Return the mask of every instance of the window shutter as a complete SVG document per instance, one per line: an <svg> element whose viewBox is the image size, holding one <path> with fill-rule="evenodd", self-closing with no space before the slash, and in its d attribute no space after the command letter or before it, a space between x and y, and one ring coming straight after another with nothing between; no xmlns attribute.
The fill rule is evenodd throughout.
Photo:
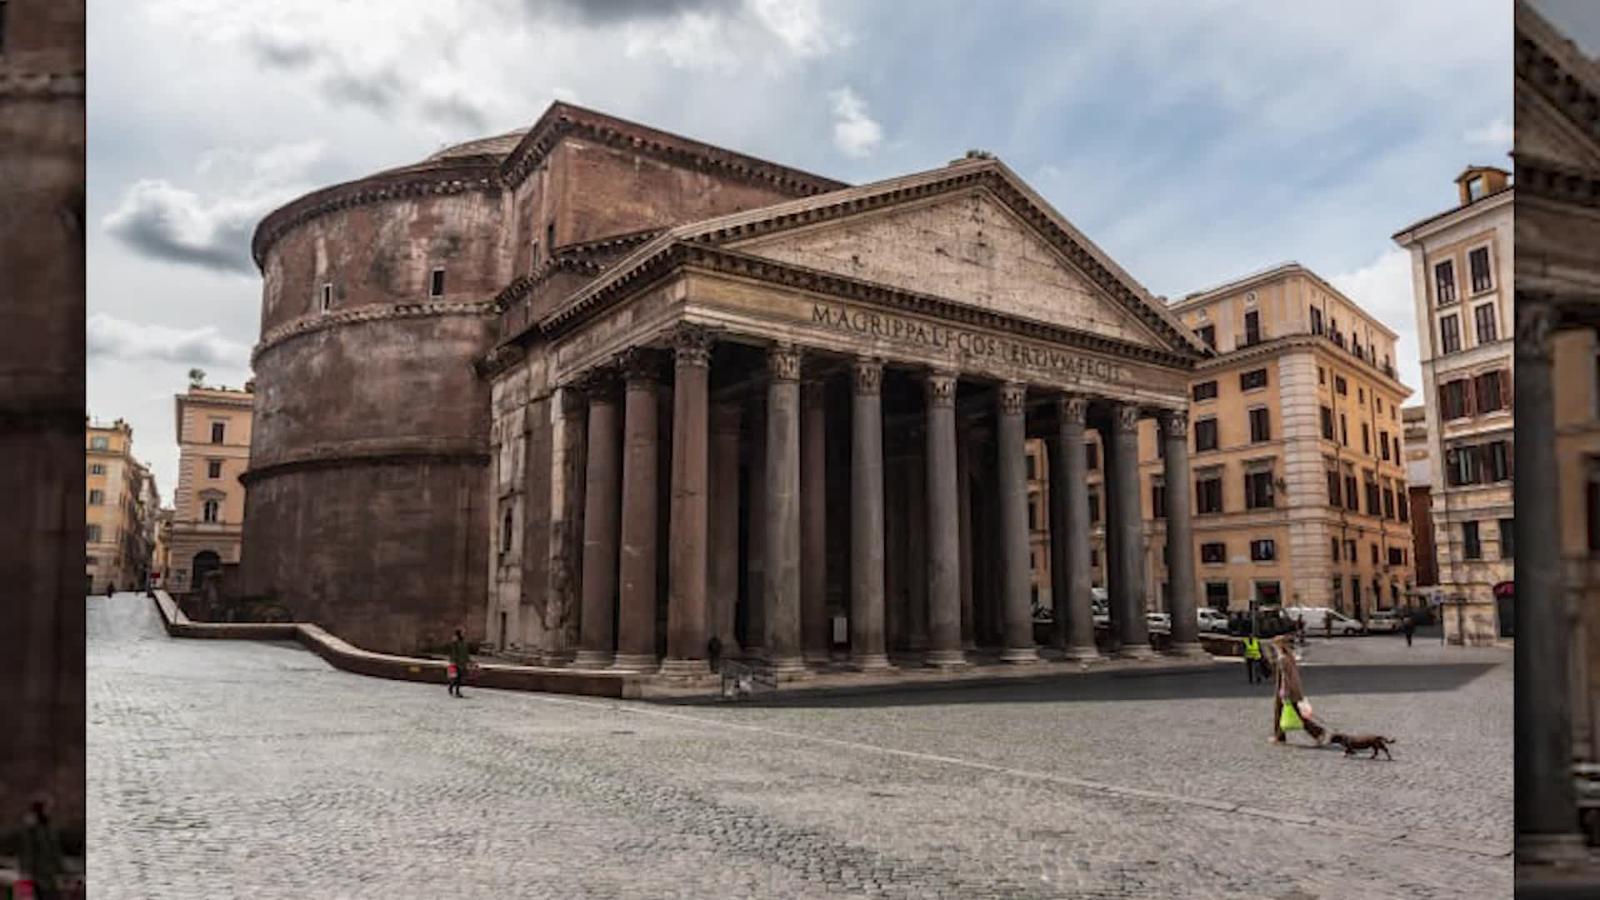
<svg viewBox="0 0 1600 900"><path fill-rule="evenodd" d="M1508 476L1514 478L1515 463L1514 462L1514 440L1508 440L1504 442L1506 470Z"/></svg>
<svg viewBox="0 0 1600 900"><path fill-rule="evenodd" d="M1513 381L1510 369L1501 369L1499 373L1501 392L1501 396L1503 407L1508 410L1512 408L1512 395Z"/></svg>
<svg viewBox="0 0 1600 900"><path fill-rule="evenodd" d="M1442 383L1437 387L1438 399L1438 407L1440 411L1441 417L1447 419L1451 417L1451 411L1447 401L1447 389L1448 383Z"/></svg>
<svg viewBox="0 0 1600 900"><path fill-rule="evenodd" d="M1468 379L1463 383L1464 407L1464 415L1469 416L1475 415L1476 409L1474 383L1473 379Z"/></svg>

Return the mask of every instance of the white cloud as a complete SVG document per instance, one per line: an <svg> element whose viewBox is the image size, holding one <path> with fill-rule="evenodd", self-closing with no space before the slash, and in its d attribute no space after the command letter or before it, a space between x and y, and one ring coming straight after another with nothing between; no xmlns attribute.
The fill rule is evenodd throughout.
<svg viewBox="0 0 1600 900"><path fill-rule="evenodd" d="M185 329L131 322L103 313L94 313L86 321L86 350L90 362L108 359L175 363L200 367L221 367L231 371L243 371L248 367L250 348L241 343L227 339L213 326Z"/></svg>
<svg viewBox="0 0 1600 900"><path fill-rule="evenodd" d="M865 103L850 87L844 87L831 93L835 118L833 137L835 146L846 155L858 158L870 155L882 141L882 130L878 123L868 116Z"/></svg>
<svg viewBox="0 0 1600 900"><path fill-rule="evenodd" d="M1414 391L1407 403L1414 404L1422 401L1418 335L1413 293L1413 278L1409 251L1395 248L1386 251L1367 266L1330 277L1328 281L1353 300L1370 314L1399 335L1395 362L1399 380Z"/></svg>
<svg viewBox="0 0 1600 900"><path fill-rule="evenodd" d="M1503 118L1497 118L1481 127L1468 130L1462 137L1467 143L1479 146L1484 146L1495 149L1507 149L1512 145L1514 135L1513 126Z"/></svg>

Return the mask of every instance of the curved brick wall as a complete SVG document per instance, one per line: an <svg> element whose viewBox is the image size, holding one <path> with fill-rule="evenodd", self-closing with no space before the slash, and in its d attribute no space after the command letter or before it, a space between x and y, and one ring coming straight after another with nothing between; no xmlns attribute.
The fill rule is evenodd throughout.
<svg viewBox="0 0 1600 900"><path fill-rule="evenodd" d="M255 411L241 563L243 588L249 594L274 594L300 621L311 622L364 649L402 653L445 642L457 626L478 638L483 631L488 518L484 512L489 418L488 388L471 366L489 347L495 321L487 305L503 282L499 191L393 199L323 213L288 228L268 247L263 262L262 339L255 352ZM428 297L429 272L436 266L446 269L445 297ZM333 310L324 315L316 303L323 283L334 284Z"/></svg>

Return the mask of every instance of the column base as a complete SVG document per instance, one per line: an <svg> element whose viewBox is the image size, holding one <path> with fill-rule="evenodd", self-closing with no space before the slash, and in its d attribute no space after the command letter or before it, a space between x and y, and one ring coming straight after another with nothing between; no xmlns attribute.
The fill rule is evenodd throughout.
<svg viewBox="0 0 1600 900"><path fill-rule="evenodd" d="M955 669L966 668L970 666L964 651L959 649L935 649L926 652L924 659L925 666L943 669Z"/></svg>
<svg viewBox="0 0 1600 900"><path fill-rule="evenodd" d="M1208 652L1197 642L1172 645L1165 651L1165 655L1174 657L1195 658L1209 656Z"/></svg>
<svg viewBox="0 0 1600 900"><path fill-rule="evenodd" d="M710 675L709 661L702 659L682 659L668 658L662 662L657 674L664 677L684 678L705 677Z"/></svg>
<svg viewBox="0 0 1600 900"><path fill-rule="evenodd" d="M1040 661L1037 648L1030 646L1028 647L1020 647L1006 648L1001 651L999 658L1001 662L1011 664L1021 664L1036 663Z"/></svg>
<svg viewBox="0 0 1600 900"><path fill-rule="evenodd" d="M1129 645L1125 644L1116 649L1114 656L1119 659L1144 660L1154 659L1156 655L1155 651L1147 644Z"/></svg>
<svg viewBox="0 0 1600 900"><path fill-rule="evenodd" d="M807 650L803 655L803 659L808 666L815 666L826 665L832 662L831 652L824 650Z"/></svg>
<svg viewBox="0 0 1600 900"><path fill-rule="evenodd" d="M625 654L617 653L610 668L615 671L646 673L651 673L657 671L659 665L657 657L653 654Z"/></svg>
<svg viewBox="0 0 1600 900"><path fill-rule="evenodd" d="M570 668L579 669L607 669L613 664L613 653L609 651L579 650L570 663Z"/></svg>
<svg viewBox="0 0 1600 900"><path fill-rule="evenodd" d="M779 677L792 676L798 673L807 673L808 671L804 658L799 655L773 657L768 660L768 664L773 674Z"/></svg>
<svg viewBox="0 0 1600 900"><path fill-rule="evenodd" d="M1559 868L1584 865L1590 862L1591 857L1582 835L1575 831L1563 834L1534 834L1517 836L1515 846L1515 862L1518 867Z"/></svg>
<svg viewBox="0 0 1600 900"><path fill-rule="evenodd" d="M1098 662L1104 659L1096 646L1092 645L1084 646L1070 646L1063 651L1063 660L1069 662Z"/></svg>
<svg viewBox="0 0 1600 900"><path fill-rule="evenodd" d="M885 672L894 669L886 654L878 653L876 654L865 654L852 656L850 666L856 670L866 672Z"/></svg>

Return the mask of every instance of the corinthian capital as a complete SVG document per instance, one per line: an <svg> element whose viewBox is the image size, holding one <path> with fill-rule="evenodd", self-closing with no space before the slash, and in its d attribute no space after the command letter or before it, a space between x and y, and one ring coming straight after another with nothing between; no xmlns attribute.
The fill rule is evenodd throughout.
<svg viewBox="0 0 1600 900"><path fill-rule="evenodd" d="M768 366L770 378L775 381L793 382L799 380L802 354L800 350L792 344L780 343L770 348L768 352Z"/></svg>
<svg viewBox="0 0 1600 900"><path fill-rule="evenodd" d="M1004 415L1019 415L1024 414L1027 390L1026 384L1019 382L1007 382L1000 386L998 394L1000 412Z"/></svg>
<svg viewBox="0 0 1600 900"><path fill-rule="evenodd" d="M854 391L857 395L868 396L878 395L881 389L883 365L880 359L864 357L859 357L852 363L852 370Z"/></svg>
<svg viewBox="0 0 1600 900"><path fill-rule="evenodd" d="M1189 418L1186 410L1164 410L1160 416L1160 424L1164 435L1174 438L1183 439L1188 435Z"/></svg>
<svg viewBox="0 0 1600 900"><path fill-rule="evenodd" d="M1058 400L1058 407L1061 418L1064 423L1081 426L1085 424L1088 404L1087 398L1076 395L1063 395Z"/></svg>
<svg viewBox="0 0 1600 900"><path fill-rule="evenodd" d="M1114 421L1114 427L1118 432L1126 434L1136 434L1141 415L1140 410L1135 404L1120 404L1115 408Z"/></svg>
<svg viewBox="0 0 1600 900"><path fill-rule="evenodd" d="M958 376L956 372L949 370L936 369L929 372L926 377L928 402L931 407L953 407L957 390Z"/></svg>
<svg viewBox="0 0 1600 900"><path fill-rule="evenodd" d="M1515 308L1517 349L1519 354L1542 360L1549 360L1553 354L1551 336L1556 320L1556 311L1552 302L1547 299L1519 292L1516 298Z"/></svg>
<svg viewBox="0 0 1600 900"><path fill-rule="evenodd" d="M693 367L704 368L709 366L710 351L713 343L713 336L710 330L702 326L691 324L683 324L674 329L670 336L670 342L674 350L674 362L676 367Z"/></svg>
<svg viewBox="0 0 1600 900"><path fill-rule="evenodd" d="M656 383L661 377L660 360L655 350L642 347L632 347L622 352L617 359L627 385Z"/></svg>

